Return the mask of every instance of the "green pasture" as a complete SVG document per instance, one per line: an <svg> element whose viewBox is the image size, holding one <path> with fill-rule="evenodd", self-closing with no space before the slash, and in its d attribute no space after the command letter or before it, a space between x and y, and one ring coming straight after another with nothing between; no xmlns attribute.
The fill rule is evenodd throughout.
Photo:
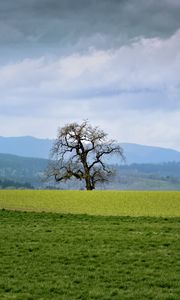
<svg viewBox="0 0 180 300"><path fill-rule="evenodd" d="M40 191L24 190L20 191L14 190L0 190L0 208L14 210L43 212L54 212L63 213L82 214L112 216L162 216L173 217L180 216L180 192L170 191L169 192L155 191Z"/></svg>
<svg viewBox="0 0 180 300"><path fill-rule="evenodd" d="M1 210L0 215L0 300L9 300L74 300L79 299L88 300L92 299L109 300L180 300L180 294L180 218L144 217L95 216L48 213L20 212Z"/></svg>

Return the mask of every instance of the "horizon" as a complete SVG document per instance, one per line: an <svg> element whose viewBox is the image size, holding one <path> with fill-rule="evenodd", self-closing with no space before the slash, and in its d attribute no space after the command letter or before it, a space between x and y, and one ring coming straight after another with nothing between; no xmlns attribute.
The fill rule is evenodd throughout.
<svg viewBox="0 0 180 300"><path fill-rule="evenodd" d="M56 138L57 128L73 121L80 122L84 119L88 119L93 126L98 126L108 133L109 137L120 142L137 144L176 150L180 152L180 81L179 77L180 69L180 2L176 0L165 0L159 3L155 0L148 2L144 0L105 0L79 0L75 2L71 0L56 0L38 1L30 0L24 5L22 0L8 0L0 3L0 88L0 135L6 137L29 136L46 139Z"/></svg>
<svg viewBox="0 0 180 300"><path fill-rule="evenodd" d="M134 143L124 141L122 142L121 142L117 140L115 141L121 145L135 145L144 147L157 148L167 150L172 150L178 152L180 152L180 150L179 149L164 147L154 145L150 144L141 144L133 142ZM13 138L11 139L26 138L31 138L37 140L45 140L52 141L56 139L56 137L52 138L44 137L38 137L29 135L19 136L1 136L0 134L0 138L10 139Z"/></svg>

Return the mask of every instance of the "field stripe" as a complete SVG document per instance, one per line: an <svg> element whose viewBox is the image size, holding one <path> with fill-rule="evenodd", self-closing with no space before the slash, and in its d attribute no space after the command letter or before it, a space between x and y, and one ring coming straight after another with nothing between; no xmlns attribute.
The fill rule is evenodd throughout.
<svg viewBox="0 0 180 300"><path fill-rule="evenodd" d="M5 190L0 190L0 208L3 208L12 210L56 212L63 213L88 214L93 215L130 216L165 216L174 217L180 216L180 192L140 191L33 191L29 190L21 191L13 190L9 191Z"/></svg>

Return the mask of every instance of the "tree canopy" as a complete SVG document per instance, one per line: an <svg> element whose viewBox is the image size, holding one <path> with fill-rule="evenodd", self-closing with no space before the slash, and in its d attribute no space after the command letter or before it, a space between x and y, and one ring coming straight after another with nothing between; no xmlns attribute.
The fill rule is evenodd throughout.
<svg viewBox="0 0 180 300"><path fill-rule="evenodd" d="M112 168L106 164L104 158L109 155L115 154L119 155L121 159L124 159L123 149L113 140L108 140L106 133L98 127L94 127L87 121L83 121L81 124L73 123L68 124L63 127L58 129L58 134L51 150L51 159L48 170L48 174L51 178L53 176L56 182L66 181L72 178L75 178L85 182L85 186L87 190L93 190L98 182L107 182L113 173Z"/></svg>

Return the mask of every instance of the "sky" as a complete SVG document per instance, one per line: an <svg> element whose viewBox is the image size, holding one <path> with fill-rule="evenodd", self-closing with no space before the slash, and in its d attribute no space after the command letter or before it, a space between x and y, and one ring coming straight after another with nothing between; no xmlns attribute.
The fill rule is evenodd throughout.
<svg viewBox="0 0 180 300"><path fill-rule="evenodd" d="M29 135L37 137L52 138L56 136L57 128L71 122L81 122L87 118L92 125L97 125L109 134L109 137L121 142L127 142L165 147L180 150L180 16L180 0L174 0L40 0L8 0L0 2L0 136L20 136Z"/></svg>

